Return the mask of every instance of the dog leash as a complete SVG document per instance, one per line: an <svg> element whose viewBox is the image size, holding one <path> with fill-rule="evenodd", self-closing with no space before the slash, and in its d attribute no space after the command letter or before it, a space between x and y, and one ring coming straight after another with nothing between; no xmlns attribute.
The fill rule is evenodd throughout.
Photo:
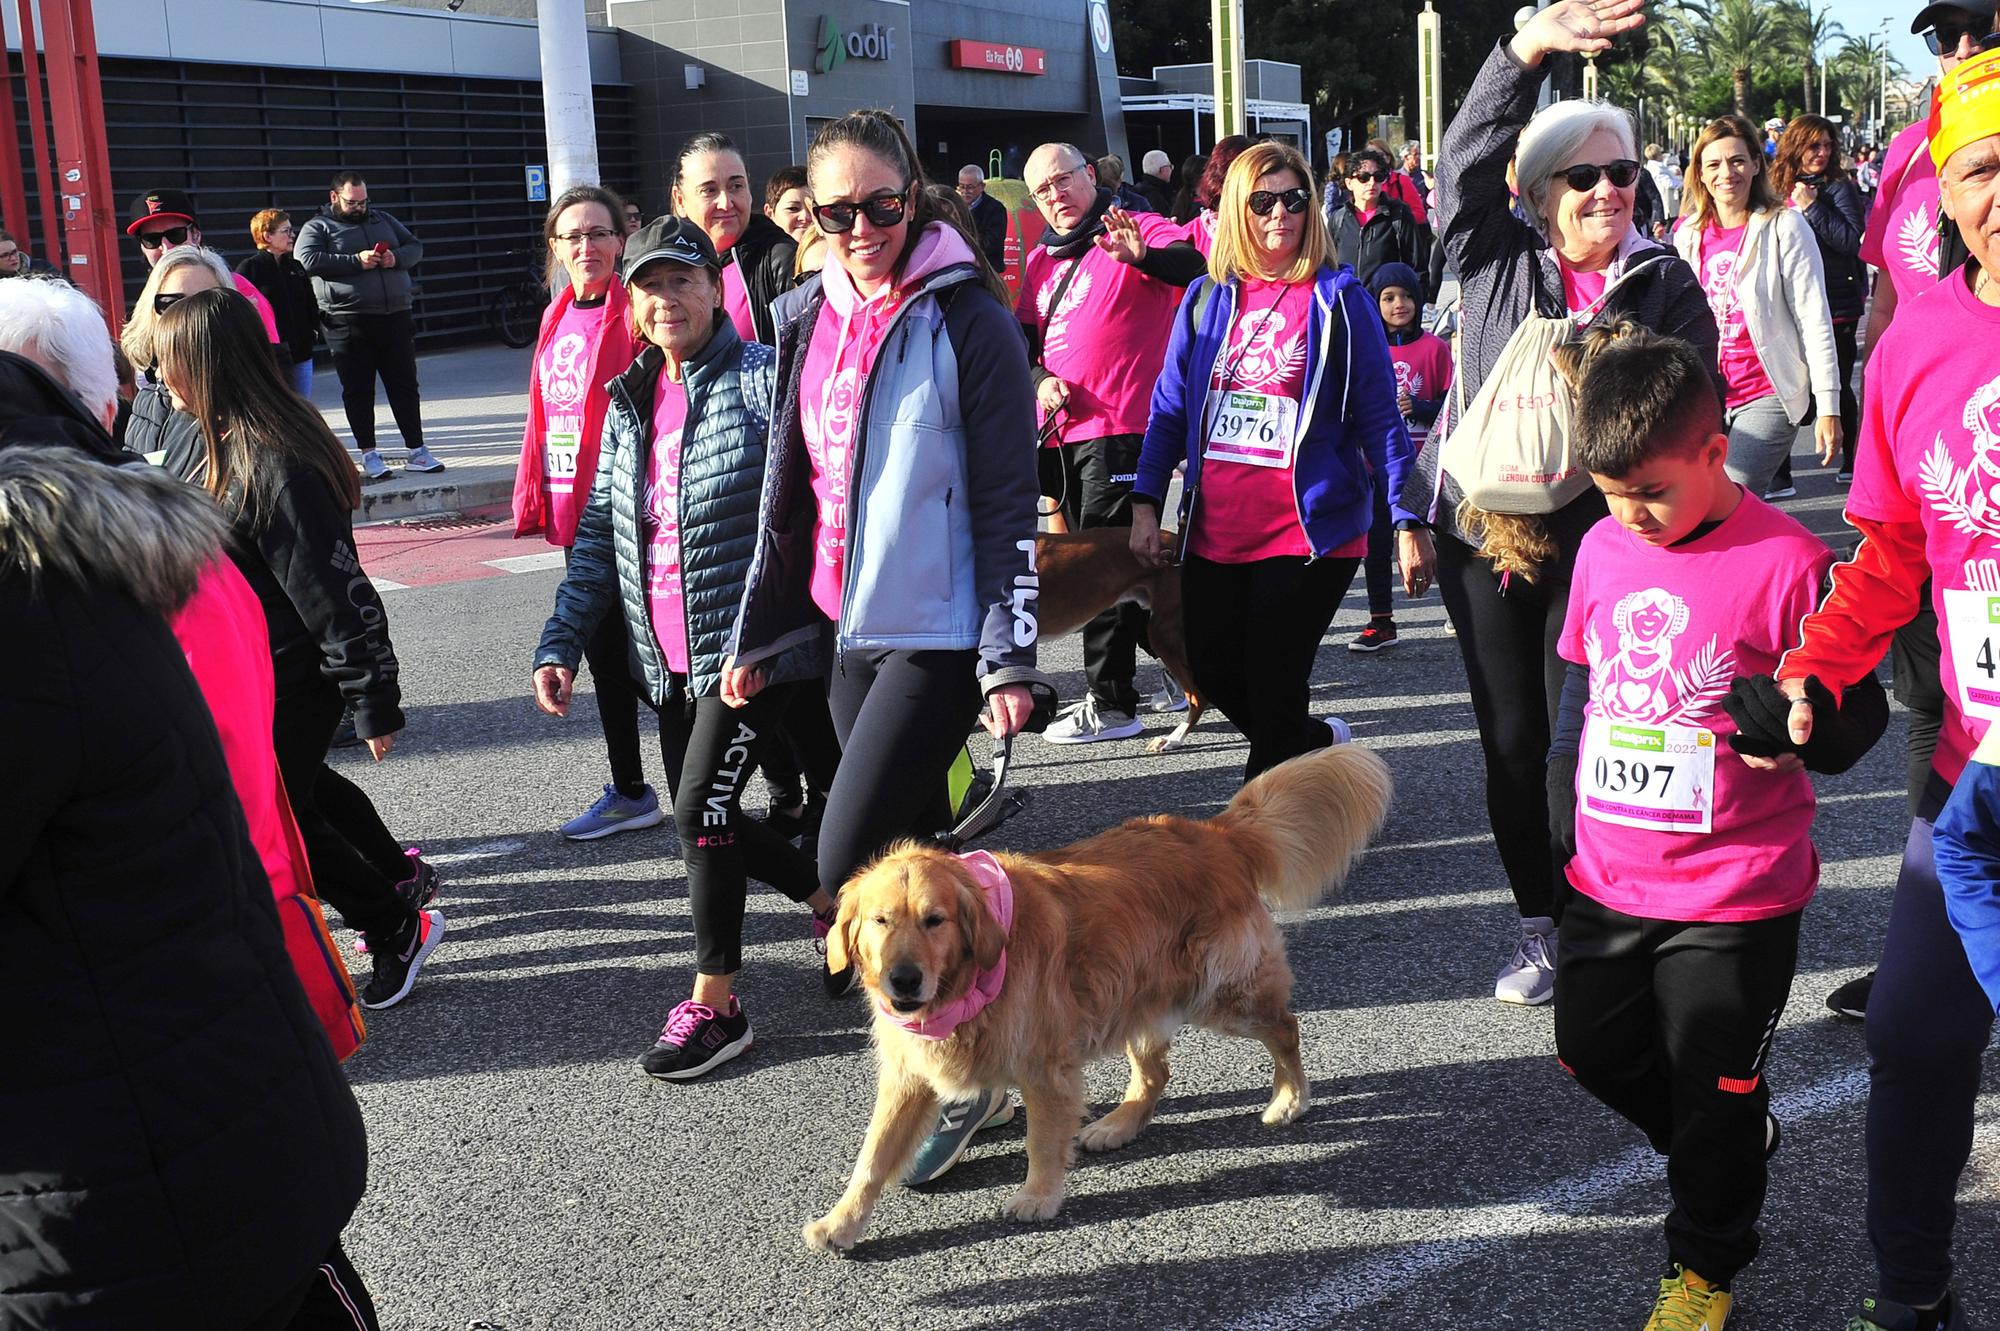
<svg viewBox="0 0 2000 1331"><path fill-rule="evenodd" d="M1031 791L1006 792L1005 785L1013 754L1015 736L1009 734L995 746L992 763L992 784L982 799L965 813L950 829L936 834L931 841L941 848L955 853L971 842L993 831L1027 807ZM1053 721L1055 713L1054 691L1038 684L1031 687L1034 695L1034 707L1021 733L1041 733Z"/></svg>

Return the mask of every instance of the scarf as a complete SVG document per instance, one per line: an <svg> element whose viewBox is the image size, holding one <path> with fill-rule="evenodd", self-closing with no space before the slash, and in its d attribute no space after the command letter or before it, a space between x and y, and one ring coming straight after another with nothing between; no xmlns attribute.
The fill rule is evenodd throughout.
<svg viewBox="0 0 2000 1331"><path fill-rule="evenodd" d="M1103 229L1104 214L1115 202L1115 196L1108 190L1100 187L1088 213L1076 229L1067 233L1059 232L1052 225L1044 230L1038 242L1043 247L1050 251L1052 258L1067 259L1080 254Z"/></svg>
<svg viewBox="0 0 2000 1331"><path fill-rule="evenodd" d="M950 1038L961 1024L977 1015L999 996L1006 976L1007 960L1004 948L993 968L977 970L965 993L920 1018L902 1016L885 1003L878 1003L878 1010L889 1022L922 1039L938 1041ZM1013 888L1004 870L990 852L973 851L959 857L985 895L988 906L1005 936L1011 934L1014 912Z"/></svg>

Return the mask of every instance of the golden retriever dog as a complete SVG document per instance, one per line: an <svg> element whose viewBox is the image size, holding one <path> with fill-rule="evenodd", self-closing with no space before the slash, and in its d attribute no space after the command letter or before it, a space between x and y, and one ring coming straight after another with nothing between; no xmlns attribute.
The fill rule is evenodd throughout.
<svg viewBox="0 0 2000 1331"><path fill-rule="evenodd" d="M1179 566L1156 568L1141 563L1130 551L1128 527L1110 527L1038 536L1036 558L1041 587L1036 610L1041 637L1054 638L1080 631L1092 618L1120 603L1131 602L1149 610L1148 648L1186 695L1189 705L1176 727L1145 742L1146 752L1169 752L1181 748L1203 714L1203 705L1187 660ZM1170 550L1176 538L1171 530L1161 533Z"/></svg>
<svg viewBox="0 0 2000 1331"><path fill-rule="evenodd" d="M1245 786L1222 813L1204 822L1164 814L1136 819L1066 848L1038 854L995 854L1013 889L1012 928L1004 932L974 874L958 855L916 844L895 847L845 885L828 947L830 967L853 963L874 1009L879 1093L859 1159L839 1203L802 1232L813 1250L847 1250L858 1240L884 1187L900 1177L936 1119L939 1098L963 1098L982 1088L1019 1087L1028 1113L1027 1178L1004 1212L1023 1221L1053 1218L1061 1206L1072 1140L1093 1152L1123 1147L1150 1122L1168 1077L1168 1045L1183 1024L1258 1040L1274 1060L1274 1085L1263 1123L1290 1124L1307 1108L1309 1093L1290 999L1293 977L1272 911L1308 908L1342 880L1387 816L1392 781L1380 757L1349 743L1279 764ZM1123 1102L1077 1133L1084 1106L1083 1065L1123 1048L1132 1069ZM923 1038L904 1027L954 1007L981 975L989 979L1005 958L999 994L943 1038Z"/></svg>

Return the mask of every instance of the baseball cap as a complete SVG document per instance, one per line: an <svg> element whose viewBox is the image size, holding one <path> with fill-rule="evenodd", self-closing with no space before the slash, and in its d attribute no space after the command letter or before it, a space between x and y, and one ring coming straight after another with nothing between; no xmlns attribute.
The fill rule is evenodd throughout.
<svg viewBox="0 0 2000 1331"><path fill-rule="evenodd" d="M1983 19L1989 28L1996 14L1996 0L1940 0L1939 3L1930 4L1920 11L1913 22L1910 30L1912 34L1920 34L1937 25L1940 20L1953 20L1962 22L1967 15L1976 20Z"/></svg>
<svg viewBox="0 0 2000 1331"><path fill-rule="evenodd" d="M706 233L694 222L672 215L665 215L645 224L628 241L625 252L624 278L629 284L647 264L657 261L670 261L692 267L703 266L719 272L721 263Z"/></svg>
<svg viewBox="0 0 2000 1331"><path fill-rule="evenodd" d="M1944 76L1937 90L1928 127L1932 160L1941 171L1951 155L1962 147L2000 132L2000 50L1993 50L1963 62Z"/></svg>
<svg viewBox="0 0 2000 1331"><path fill-rule="evenodd" d="M199 227L199 223L191 198L183 191L175 189L156 189L147 192L136 200L132 207L132 219L126 231L127 236L136 235L141 224L157 217Z"/></svg>

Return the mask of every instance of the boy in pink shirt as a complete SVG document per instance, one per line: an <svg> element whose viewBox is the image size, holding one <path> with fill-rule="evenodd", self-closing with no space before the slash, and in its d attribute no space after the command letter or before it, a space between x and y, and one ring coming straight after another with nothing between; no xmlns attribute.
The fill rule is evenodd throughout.
<svg viewBox="0 0 2000 1331"><path fill-rule="evenodd" d="M1648 1326L1722 1326L1732 1300L1730 1281L1756 1256L1767 1161L1779 1138L1762 1072L1795 969L1801 912L1817 886L1812 784L1796 761L1779 770L1753 770L1734 746L1737 679L1773 670L1802 617L1812 609L1832 557L1817 537L1725 476L1728 440L1707 364L1685 343L1644 333L1599 344L1582 377L1572 439L1612 511L1582 540L1559 650L1570 666L1549 767L1553 835L1571 858L1555 984L1557 1048L1564 1065L1586 1089L1639 1128L1666 1160L1674 1207L1665 1220L1669 1265ZM1837 756L1806 754L1823 771L1840 766Z"/></svg>

